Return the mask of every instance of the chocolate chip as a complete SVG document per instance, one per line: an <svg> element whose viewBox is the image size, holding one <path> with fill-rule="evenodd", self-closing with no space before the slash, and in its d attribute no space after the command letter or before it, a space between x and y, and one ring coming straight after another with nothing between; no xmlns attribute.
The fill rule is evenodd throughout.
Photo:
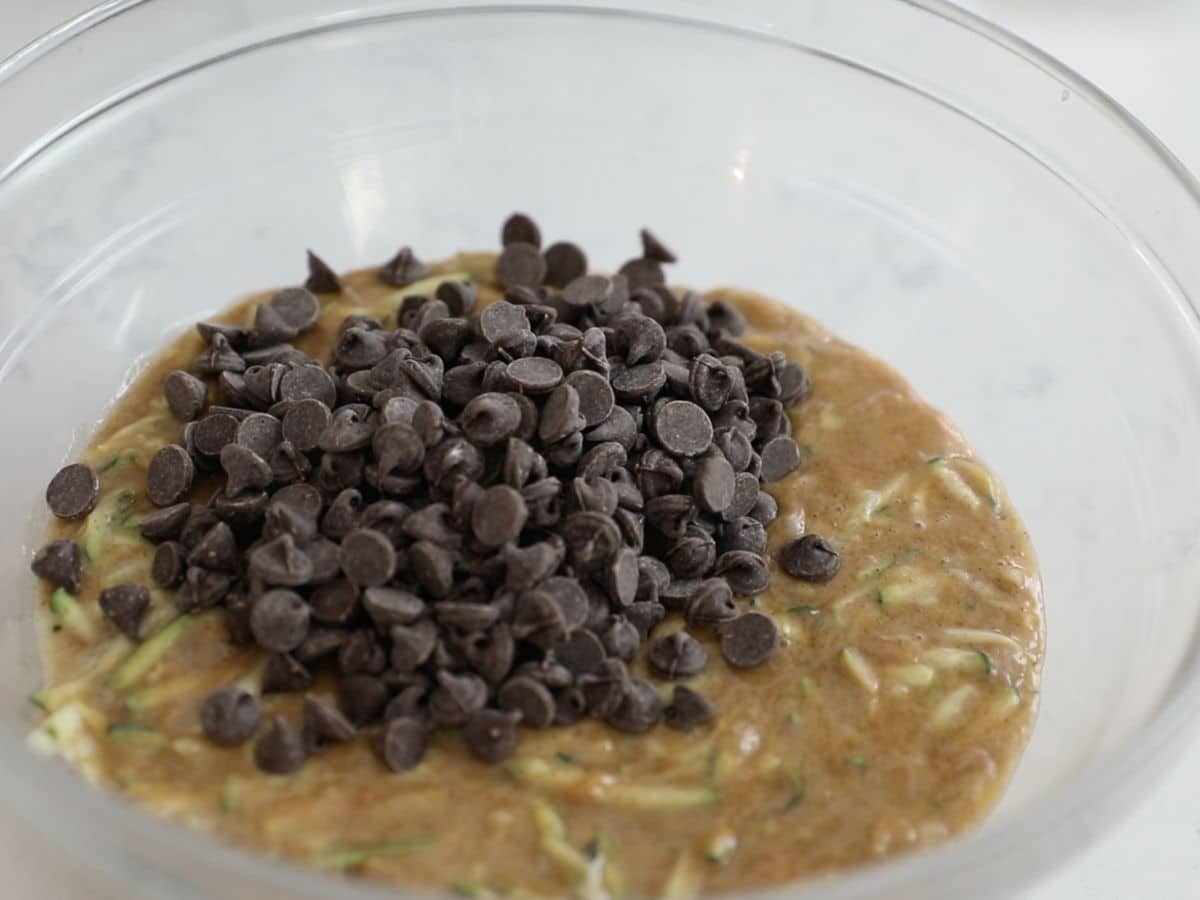
<svg viewBox="0 0 1200 900"><path fill-rule="evenodd" d="M706 667L708 655L703 646L694 638L682 630L656 639L649 644L646 655L647 662L659 674L669 679L688 678L697 675Z"/></svg>
<svg viewBox="0 0 1200 900"><path fill-rule="evenodd" d="M182 545L176 542L170 541L161 544L156 550L152 565L152 577L156 585L164 589L174 589L183 579L186 570L185 555Z"/></svg>
<svg viewBox="0 0 1200 900"><path fill-rule="evenodd" d="M537 246L531 243L516 242L507 244L497 260L495 272L497 280L504 288L523 287L534 288L541 284L545 277L548 267Z"/></svg>
<svg viewBox="0 0 1200 900"><path fill-rule="evenodd" d="M257 546L247 553L247 562L250 573L267 584L292 587L308 584L311 580L313 572L313 564L304 552L297 547L295 540L291 534L283 533Z"/></svg>
<svg viewBox="0 0 1200 900"><path fill-rule="evenodd" d="M778 557L781 567L791 576L805 580L817 582L829 580L837 573L840 562L836 549L824 538L816 534L807 534L800 538L789 542L782 547Z"/></svg>
<svg viewBox="0 0 1200 900"><path fill-rule="evenodd" d="M765 590L770 580L769 571L764 559L758 554L743 550L733 550L722 554L713 567L713 574L726 579L734 593L740 596L749 596Z"/></svg>
<svg viewBox="0 0 1200 900"><path fill-rule="evenodd" d="M378 719L388 701L388 690L382 679L374 675L358 674L342 676L339 683L339 700L341 708L348 720L357 727L362 727Z"/></svg>
<svg viewBox="0 0 1200 900"><path fill-rule="evenodd" d="M226 413L211 413L206 417L196 422L192 433L194 446L197 451L205 456L217 457L225 446L235 441L239 425L238 418Z"/></svg>
<svg viewBox="0 0 1200 900"><path fill-rule="evenodd" d="M88 515L94 508L99 497L100 487L98 475L91 467L81 464L72 464L63 468L54 476L46 490L46 502L52 513L57 517L63 519L77 519Z"/></svg>
<svg viewBox="0 0 1200 900"><path fill-rule="evenodd" d="M680 494L665 494L652 497L645 502L645 513L648 523L667 539L677 539L683 536L688 525L696 518L697 512L695 503L691 497Z"/></svg>
<svg viewBox="0 0 1200 900"><path fill-rule="evenodd" d="M297 333L302 332L312 327L317 323L320 313L320 303L309 289L294 287L284 289L275 293L265 306L270 309L276 316Z"/></svg>
<svg viewBox="0 0 1200 900"><path fill-rule="evenodd" d="M749 515L764 525L770 525L778 515L778 504L772 496L765 491L759 493Z"/></svg>
<svg viewBox="0 0 1200 900"><path fill-rule="evenodd" d="M206 570L198 567L188 569L184 583L175 594L174 601L178 610L183 613L194 612L216 606L227 595L234 582L233 576L223 573Z"/></svg>
<svg viewBox="0 0 1200 900"><path fill-rule="evenodd" d="M665 277L661 265L653 259L639 258L630 260L621 266L619 274L627 279L630 289L644 288L665 283Z"/></svg>
<svg viewBox="0 0 1200 900"><path fill-rule="evenodd" d="M516 745L516 724L518 717L514 714L491 709L483 709L473 713L466 722L463 731L464 740L468 749L476 758L489 763L498 763L510 756Z"/></svg>
<svg viewBox="0 0 1200 900"><path fill-rule="evenodd" d="M644 403L652 399L662 390L666 383L666 374L661 360L626 367L614 372L610 383L617 397L623 401Z"/></svg>
<svg viewBox="0 0 1200 900"><path fill-rule="evenodd" d="M541 247L541 235L537 224L527 215L518 212L511 215L503 224L501 231L501 244L506 247L511 244L518 243L523 243Z"/></svg>
<svg viewBox="0 0 1200 900"><path fill-rule="evenodd" d="M653 600L636 601L625 610L625 615L638 631L643 642L659 623L665 618L666 610L662 604Z"/></svg>
<svg viewBox="0 0 1200 900"><path fill-rule="evenodd" d="M483 309L478 318L478 326L481 336L490 343L497 344L512 334L530 331L529 323L525 310L520 306L501 300L490 304Z"/></svg>
<svg viewBox="0 0 1200 900"><path fill-rule="evenodd" d="M428 269L414 255L411 247L404 246L379 270L379 277L385 283L395 287L403 287L427 277Z"/></svg>
<svg viewBox="0 0 1200 900"><path fill-rule="evenodd" d="M309 461L304 456L290 441L285 439L273 451L268 461L271 467L276 483L287 484L307 475L311 468Z"/></svg>
<svg viewBox="0 0 1200 900"><path fill-rule="evenodd" d="M310 611L302 598L296 593L286 590L273 590L262 594L253 605L250 618L250 627L256 642L265 649L279 653L289 652L301 644L308 632Z"/></svg>
<svg viewBox="0 0 1200 900"><path fill-rule="evenodd" d="M546 249L543 255L547 266L544 282L553 287L562 288L586 274L588 266L587 258L581 248L571 242L557 242Z"/></svg>
<svg viewBox="0 0 1200 900"><path fill-rule="evenodd" d="M797 468L800 463L800 453L797 444L790 436L782 435L770 439L761 449L762 465L761 479L768 483L778 481Z"/></svg>
<svg viewBox="0 0 1200 900"><path fill-rule="evenodd" d="M191 505L187 503L179 503L160 510L156 510L143 516L139 524L139 532L146 539L152 541L162 541L178 537L191 512Z"/></svg>
<svg viewBox="0 0 1200 900"><path fill-rule="evenodd" d="M368 629L361 629L351 633L342 643L338 652L338 668L343 675L366 674L379 674L387 667L388 657L374 632Z"/></svg>
<svg viewBox="0 0 1200 900"><path fill-rule="evenodd" d="M554 722L555 704L552 694L543 684L529 676L518 676L505 683L498 693L498 702L502 709L518 714L523 725L533 728L545 728Z"/></svg>
<svg viewBox="0 0 1200 900"><path fill-rule="evenodd" d="M561 532L573 565L580 571L584 572L598 569L612 559L622 543L620 530L611 517L596 512L576 512L564 519Z"/></svg>
<svg viewBox="0 0 1200 900"><path fill-rule="evenodd" d="M397 560L391 541L378 531L366 528L359 528L345 536L341 544L340 551L340 558L342 569L351 581L361 586L373 586L386 584L395 572Z"/></svg>
<svg viewBox="0 0 1200 900"><path fill-rule="evenodd" d="M256 741L254 748L254 759L260 770L270 774L288 774L297 770L302 766L308 754L303 737L285 716L276 716L271 725Z"/></svg>
<svg viewBox="0 0 1200 900"><path fill-rule="evenodd" d="M447 596L453 588L453 579L454 559L452 552L429 541L418 541L409 548L408 555L409 567L413 575L428 594L435 598L441 598Z"/></svg>
<svg viewBox="0 0 1200 900"><path fill-rule="evenodd" d="M632 449L638 437L638 431L637 424L633 417L625 408L618 406L613 406L607 418L585 433L585 439L594 442L614 442L619 444L627 450Z"/></svg>
<svg viewBox="0 0 1200 900"><path fill-rule="evenodd" d="M142 585L122 584L103 590L99 596L98 605L105 616L114 626L131 640L136 642L140 640L139 633L140 625L150 602L150 595L148 589Z"/></svg>
<svg viewBox="0 0 1200 900"><path fill-rule="evenodd" d="M612 297L616 286L611 278L601 275L583 275L568 283L563 290L563 298L567 305L581 309L591 307L596 307L606 304Z"/></svg>
<svg viewBox="0 0 1200 900"><path fill-rule="evenodd" d="M192 459L182 447L172 444L161 448L150 461L146 476L146 486L147 494L155 505L165 507L177 503L191 488L195 474L195 469Z"/></svg>
<svg viewBox="0 0 1200 900"><path fill-rule="evenodd" d="M701 509L707 512L717 514L723 513L733 502L736 482L733 468L723 456L714 454L705 457L698 463L693 479L693 489L694 495Z"/></svg>
<svg viewBox="0 0 1200 900"><path fill-rule="evenodd" d="M437 628L432 621L425 619L410 625L393 626L389 632L392 643L390 662L393 669L399 672L411 672L426 662L432 654L436 645L438 633Z"/></svg>
<svg viewBox="0 0 1200 900"><path fill-rule="evenodd" d="M686 604L685 618L688 625L694 627L711 627L734 620L740 612L733 598L733 590L724 578L709 578L701 582L693 591Z"/></svg>
<svg viewBox="0 0 1200 900"><path fill-rule="evenodd" d="M712 444L713 432L712 422L702 408L688 401L674 400L666 403L657 411L653 422L655 438L664 449L675 454L691 457L703 453Z"/></svg>
<svg viewBox="0 0 1200 900"><path fill-rule="evenodd" d="M605 649L608 654L627 663L631 662L642 642L642 637L637 627L625 616L613 616L600 636Z"/></svg>
<svg viewBox="0 0 1200 900"><path fill-rule="evenodd" d="M673 578L669 585L659 590L658 597L659 601L669 610L682 612L701 582L700 578Z"/></svg>
<svg viewBox="0 0 1200 900"><path fill-rule="evenodd" d="M684 685L675 685L672 700L664 712L663 721L668 727L685 732L690 732L712 720L716 714L715 707L704 695Z"/></svg>
<svg viewBox="0 0 1200 900"><path fill-rule="evenodd" d="M479 502L475 504L471 521L473 534L485 546L495 548L503 545L519 535L528 517L525 501L519 492L507 485L500 484L486 489Z"/></svg>
<svg viewBox="0 0 1200 900"><path fill-rule="evenodd" d="M688 384L692 397L701 407L710 412L715 412L721 409L728 400L734 385L734 378L729 369L721 361L711 354L704 353L696 357L691 364Z"/></svg>
<svg viewBox="0 0 1200 900"><path fill-rule="evenodd" d="M302 734L306 746L310 752L327 746L331 744L344 742L352 739L357 734L353 724L339 712L321 701L309 696L304 699L302 718Z"/></svg>
<svg viewBox="0 0 1200 900"><path fill-rule="evenodd" d="M201 380L182 370L174 370L166 376L163 383L163 389L169 410L176 419L183 422L192 421L202 412L207 402L207 385Z"/></svg>
<svg viewBox="0 0 1200 900"><path fill-rule="evenodd" d="M506 371L509 379L524 393L536 395L548 393L563 381L563 373L559 364L552 359L531 356L515 360L507 364Z"/></svg>
<svg viewBox="0 0 1200 900"><path fill-rule="evenodd" d="M732 665L739 668L755 667L767 661L777 648L779 643L778 628L768 616L755 612L749 612L721 627L720 634L720 645L723 656Z"/></svg>
<svg viewBox="0 0 1200 900"><path fill-rule="evenodd" d="M555 388L549 395L543 407L538 428L538 437L547 444L555 443L581 430L586 422L580 411L580 397L576 390L568 381Z"/></svg>
<svg viewBox="0 0 1200 900"><path fill-rule="evenodd" d="M464 673L454 673L443 669L438 671L435 676L436 684L429 696L429 709L435 723L453 725L465 723L474 713L483 708L487 700L488 690L486 683L475 675Z"/></svg>
<svg viewBox="0 0 1200 900"><path fill-rule="evenodd" d="M338 545L323 537L317 536L304 546L304 551L312 564L311 584L319 585L330 581L338 576L340 572L340 557Z"/></svg>
<svg viewBox="0 0 1200 900"><path fill-rule="evenodd" d="M589 674L598 670L606 655L604 643L592 632L582 627L572 632L566 640L554 645L553 650L556 659L575 675Z"/></svg>
<svg viewBox="0 0 1200 900"><path fill-rule="evenodd" d="M312 685L313 678L309 670L290 654L277 653L269 657L262 676L262 689L264 694L275 693L289 693L304 690Z"/></svg>
<svg viewBox="0 0 1200 900"><path fill-rule="evenodd" d="M640 234L643 250L643 258L661 263L671 264L677 262L677 256L668 248L647 228L642 228Z"/></svg>
<svg viewBox="0 0 1200 900"><path fill-rule="evenodd" d="M748 515L754 509L759 498L760 488L757 476L749 472L740 472L735 475L732 502L721 512L722 518L729 520Z"/></svg>
<svg viewBox="0 0 1200 900"><path fill-rule="evenodd" d="M227 746L237 745L245 741L257 730L261 717L260 707L254 695L241 687L229 686L215 691L207 697L201 708L201 723L204 733L215 743Z"/></svg>
<svg viewBox="0 0 1200 900"><path fill-rule="evenodd" d="M280 400L293 404L311 400L319 403L329 409L336 401L336 387L332 378L320 365L311 364L296 366L285 373L281 379L278 392Z"/></svg>
<svg viewBox="0 0 1200 900"><path fill-rule="evenodd" d="M302 643L293 653L296 659L306 665L314 663L336 652L345 640L346 633L338 629L315 626L310 628L308 635Z"/></svg>
<svg viewBox="0 0 1200 900"><path fill-rule="evenodd" d="M247 363L233 348L229 340L223 333L213 332L210 336L207 350L195 361L195 368L203 374L210 375L217 375L224 371L241 372L245 370Z"/></svg>
<svg viewBox="0 0 1200 900"><path fill-rule="evenodd" d="M656 599L659 593L668 587L671 580L670 573L665 564L659 559L648 556L639 556L638 561L638 583L636 595L636 600L643 601Z"/></svg>
<svg viewBox="0 0 1200 900"><path fill-rule="evenodd" d="M306 289L314 293L337 293L341 291L341 281L337 275L323 260L310 250L307 250L307 257L308 277L304 285Z"/></svg>
<svg viewBox="0 0 1200 900"><path fill-rule="evenodd" d="M500 623L485 631L474 632L463 640L463 654L467 663L490 684L496 684L502 681L511 671L516 651L516 645L510 629L506 624Z"/></svg>
<svg viewBox="0 0 1200 900"><path fill-rule="evenodd" d="M478 287L471 282L451 281L442 281L436 291L437 299L445 303L451 316L464 316L471 312L475 304L478 294Z"/></svg>
<svg viewBox="0 0 1200 900"><path fill-rule="evenodd" d="M428 731L422 722L415 717L399 716L387 722L379 733L377 740L377 749L385 764L394 772L401 772L412 768L418 764L424 755L428 740Z"/></svg>
<svg viewBox="0 0 1200 900"><path fill-rule="evenodd" d="M467 403L460 417L460 423L464 434L472 443L482 447L490 447L505 441L517 431L521 421L521 409L511 397L502 393L485 393L475 397Z"/></svg>
<svg viewBox="0 0 1200 900"><path fill-rule="evenodd" d="M582 676L578 679L579 685L585 699L588 712L599 718L605 718L616 713L631 691L631 680L626 666L621 660L610 657L604 660L596 671Z"/></svg>
<svg viewBox="0 0 1200 900"><path fill-rule="evenodd" d="M605 375L589 370L578 370L567 375L566 382L577 394L577 414L583 416L585 428L591 428L605 422L613 411L615 399L613 389Z"/></svg>
<svg viewBox="0 0 1200 900"><path fill-rule="evenodd" d="M629 733L643 733L653 727L660 717L662 704L657 691L651 683L641 678L630 678L628 691L616 710L605 716L605 721L616 729Z"/></svg>
<svg viewBox="0 0 1200 900"><path fill-rule="evenodd" d="M82 579L83 553L78 543L69 539L60 539L40 549L34 557L31 567L34 574L72 593L77 591Z"/></svg>

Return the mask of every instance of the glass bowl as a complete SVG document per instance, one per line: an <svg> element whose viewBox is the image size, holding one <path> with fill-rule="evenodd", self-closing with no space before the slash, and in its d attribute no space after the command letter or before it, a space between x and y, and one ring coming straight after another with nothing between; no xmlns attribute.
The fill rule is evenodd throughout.
<svg viewBox="0 0 1200 900"><path fill-rule="evenodd" d="M615 266L636 251L636 228L651 223L682 255L680 282L753 286L799 305L894 364L955 421L1005 481L1032 534L1044 569L1049 634L1041 715L1032 743L1001 806L980 831L950 846L778 892L789 896L917 898L1006 895L1067 855L1135 802L1181 746L1199 711L1200 521L1195 462L1200 445L1200 354L1194 298L1200 291L1199 187L1172 156L1099 90L1015 38L938 0L608 0L502 5L461 0L110 0L0 64L0 407L5 438L0 477L8 513L0 524L0 710L0 780L7 813L92 870L93 883L127 885L159 897L396 896L252 857L155 822L24 750L23 736L36 720L25 698L40 680L29 557L44 528L41 495L48 477L80 445L143 358L179 329L250 290L301 279L305 246L345 269L381 261L406 242L431 259L463 247L494 247L500 220L515 207L535 213L549 236L585 242L599 264Z"/></svg>

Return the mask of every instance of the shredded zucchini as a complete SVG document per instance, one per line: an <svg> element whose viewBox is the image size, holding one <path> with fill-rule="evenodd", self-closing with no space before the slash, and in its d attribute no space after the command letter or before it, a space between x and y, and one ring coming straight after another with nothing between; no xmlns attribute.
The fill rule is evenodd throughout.
<svg viewBox="0 0 1200 900"><path fill-rule="evenodd" d="M722 865L727 864L737 849L738 841L736 833L726 826L721 826L711 835L705 846L704 855L706 860Z"/></svg>
<svg viewBox="0 0 1200 900"><path fill-rule="evenodd" d="M572 791L572 799L577 802L644 810L667 810L699 807L713 805L720 799L712 786L689 787L664 784L651 784L617 780L613 777L596 777L604 773L591 772L577 765L558 765L536 757L519 757L506 763L506 772L517 781L543 790L556 791Z"/></svg>
<svg viewBox="0 0 1200 900"><path fill-rule="evenodd" d="M131 744L153 747L162 746L168 743L167 737L157 730L142 724L130 722L116 722L108 725L104 732L109 738Z"/></svg>
<svg viewBox="0 0 1200 900"><path fill-rule="evenodd" d="M888 673L892 678L901 683L910 687L917 687L921 688L928 687L934 682L936 672L930 666L922 664L913 664L889 667Z"/></svg>
<svg viewBox="0 0 1200 900"><path fill-rule="evenodd" d="M131 488L105 494L87 518L84 526L82 542L88 561L97 562L108 547L116 544L137 545L143 540L136 530L137 521L133 512L135 493Z"/></svg>
<svg viewBox="0 0 1200 900"><path fill-rule="evenodd" d="M52 593L49 602L50 611L62 626L80 638L90 641L94 636L94 620L74 596L61 587Z"/></svg>
<svg viewBox="0 0 1200 900"><path fill-rule="evenodd" d="M685 850L680 853L670 872L660 895L663 900L692 900L700 895L701 879L699 869L693 856L689 851Z"/></svg>
<svg viewBox="0 0 1200 900"><path fill-rule="evenodd" d="M198 621L199 617L189 614L183 614L140 644L126 660L107 680L106 685L109 689L118 692L126 691L145 676L166 654L177 641Z"/></svg>
<svg viewBox="0 0 1200 900"><path fill-rule="evenodd" d="M539 797L533 797L530 802L532 811L539 836L539 843L542 851L574 880L579 880L587 877L589 869L589 861L583 852L571 846L567 839L565 823L550 803Z"/></svg>
<svg viewBox="0 0 1200 900"><path fill-rule="evenodd" d="M940 483L944 493L951 498L971 509L978 509L981 505L982 501L956 470L947 465L938 465L933 470Z"/></svg>
<svg viewBox="0 0 1200 900"><path fill-rule="evenodd" d="M966 684L960 686L947 695L940 701L931 714L931 724L935 729L940 730L952 725L959 717L967 704L979 690L972 685Z"/></svg>
<svg viewBox="0 0 1200 900"><path fill-rule="evenodd" d="M929 649L920 655L920 662L934 668L979 674L987 676L993 672L992 660L981 650L944 647Z"/></svg>
<svg viewBox="0 0 1200 900"><path fill-rule="evenodd" d="M878 690L878 677L871 665L859 651L850 647L843 647L839 655L839 660L846 673L866 691L870 694L875 694Z"/></svg>

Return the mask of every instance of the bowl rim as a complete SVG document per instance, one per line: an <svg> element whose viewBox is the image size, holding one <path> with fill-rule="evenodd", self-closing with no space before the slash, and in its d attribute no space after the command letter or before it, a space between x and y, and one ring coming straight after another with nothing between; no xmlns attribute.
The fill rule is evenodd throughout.
<svg viewBox="0 0 1200 900"><path fill-rule="evenodd" d="M1021 848L1045 841L1054 845L1056 858L1045 852L1020 860L1023 865L1005 887L1011 889L1030 882L1081 851L1109 828L1112 817L1099 828L1063 829L1065 824L1101 807L1113 812L1128 812L1144 798L1144 791L1108 792L1112 784L1148 785L1160 781L1200 726L1200 652L1176 672L1173 691L1139 730L1093 761L1071 781L1033 800L1028 807L991 827L979 828L949 843L836 873L826 880L803 881L751 892L760 898L818 894L834 900L880 896L900 888L929 888L986 862L1016 858ZM53 799L75 804L81 822L107 821L106 829L148 849L157 847L189 857L192 863L247 879L249 884L280 891L279 896L376 898L380 900L422 893L416 888L398 889L371 882L348 883L315 876L311 870L267 858L182 827L159 828L159 820L74 776L63 779L61 763L40 759L25 748L24 736L0 724L0 781L11 804L29 814L24 821L44 838L61 840L61 805L46 802ZM972 33L1055 79L1100 110L1114 127L1127 130L1200 210L1200 181L1139 119L1101 88L1031 43L987 19L944 0L882 0L913 9ZM30 41L0 61L0 86L109 20L139 7L167 0L103 0ZM697 25L713 30L759 38L772 38L770 32L708 20L701 15L677 16L604 5L603 0L540 0L440 6L433 0L425 13L443 15L459 12L604 12L627 17ZM80 857L93 868L112 870L109 843L76 845ZM1188 297L1179 300L1194 326L1200 323L1200 312ZM367 20L348 17L320 29L359 26ZM23 161L28 161L66 132L41 142ZM376 17L390 19L413 14L410 10ZM1191 649L1200 651L1200 632L1192 636Z"/></svg>

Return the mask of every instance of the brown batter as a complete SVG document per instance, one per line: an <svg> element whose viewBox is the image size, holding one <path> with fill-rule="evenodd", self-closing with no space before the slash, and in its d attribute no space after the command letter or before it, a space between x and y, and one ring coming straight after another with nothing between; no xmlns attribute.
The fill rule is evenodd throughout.
<svg viewBox="0 0 1200 900"><path fill-rule="evenodd" d="M237 681L257 692L263 651L227 643L220 610L178 621L169 595L157 590L142 633L162 632L137 648L100 616L96 597L103 587L130 581L148 584L153 548L137 535L137 516L153 509L144 496L144 467L156 449L177 439L178 427L161 398L161 378L199 355L201 340L189 332L153 362L118 403L83 459L102 471L102 502L85 522L55 524L54 537L76 537L94 555L75 604L47 597L45 621L48 688L35 698L50 715L32 742L157 814L276 856L395 881L451 889L468 896L685 896L778 883L876 859L944 839L974 824L995 802L1020 754L1033 722L1042 649L1040 584L1026 534L996 479L977 461L959 434L891 369L782 305L744 291L717 291L736 302L750 323L745 342L762 351L781 349L811 372L814 394L792 414L805 461L793 475L769 487L781 509L769 532L772 550L808 530L826 536L841 552L841 571L820 586L796 581L774 567L770 588L754 601L780 624L785 643L768 664L756 670L733 671L710 644L711 666L691 683L715 701L717 721L689 735L660 727L646 736L624 735L595 720L548 731L523 730L516 755L500 768L476 762L454 735L438 732L424 761L408 773L390 774L363 738L324 751L293 776L266 776L253 764L251 744L227 750L205 740L199 725L199 705L212 690ZM404 294L379 283L373 271L349 275L341 295L325 295L321 324L296 342L302 351L324 358L344 317L357 312L392 317ZM491 282L492 255L470 253L434 268ZM299 696L267 695L263 713L298 715ZM225 319L243 324L261 295L239 304ZM334 703L332 686L318 684L315 694Z"/></svg>

